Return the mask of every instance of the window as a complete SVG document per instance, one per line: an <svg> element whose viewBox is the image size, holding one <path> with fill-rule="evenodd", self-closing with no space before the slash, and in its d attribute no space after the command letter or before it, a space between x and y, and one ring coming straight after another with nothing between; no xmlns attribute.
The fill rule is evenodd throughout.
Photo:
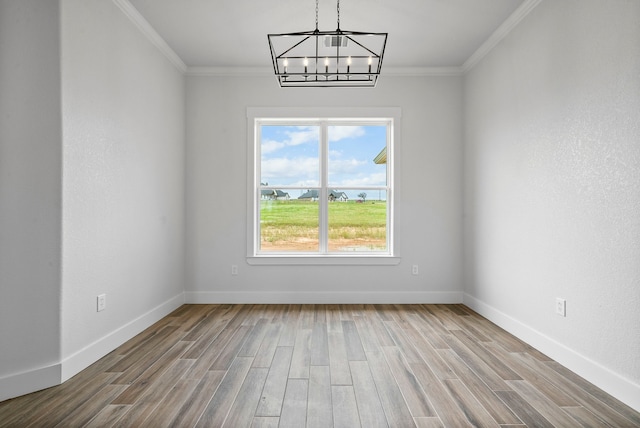
<svg viewBox="0 0 640 428"><path fill-rule="evenodd" d="M329 115L304 116L304 111L298 111L290 116L279 110L274 114L260 114L255 108L249 113L250 131L250 169L248 245L248 255L254 262L259 259L304 259L305 263L314 258L329 260L362 258L394 258L393 227L394 201L393 173L394 121L398 114L385 116Z"/></svg>

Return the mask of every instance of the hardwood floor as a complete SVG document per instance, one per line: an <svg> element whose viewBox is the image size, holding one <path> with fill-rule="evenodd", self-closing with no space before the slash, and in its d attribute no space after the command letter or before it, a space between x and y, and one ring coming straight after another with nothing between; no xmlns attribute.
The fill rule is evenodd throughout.
<svg viewBox="0 0 640 428"><path fill-rule="evenodd" d="M185 305L60 386L0 403L0 427L223 427L465 427L469 426L496 427L640 427L639 414L462 305Z"/></svg>

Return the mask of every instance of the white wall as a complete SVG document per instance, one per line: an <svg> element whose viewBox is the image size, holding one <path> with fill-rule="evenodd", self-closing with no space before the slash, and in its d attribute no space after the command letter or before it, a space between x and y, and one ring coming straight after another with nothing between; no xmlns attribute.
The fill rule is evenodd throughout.
<svg viewBox="0 0 640 428"><path fill-rule="evenodd" d="M61 201L61 143L60 76L58 2L0 0L0 364L0 400L53 385L59 380L60 335Z"/></svg>
<svg viewBox="0 0 640 428"><path fill-rule="evenodd" d="M184 77L132 23L113 2L101 0L62 0L61 17L63 134L63 268L62 339L63 381L182 303L184 284ZM96 295L107 294L107 310L97 313Z"/></svg>
<svg viewBox="0 0 640 428"><path fill-rule="evenodd" d="M187 78L187 241L187 267L186 300L194 302L319 302L406 301L461 301L461 206L462 202L461 173L461 77L381 77L377 89L279 88L274 77L191 77ZM247 107L286 107L402 107L402 140L398 147L401 153L398 167L400 171L397 228L402 262L396 266L256 266L246 264ZM412 264L419 264L420 276L411 276ZM231 276L231 264L239 265L239 275Z"/></svg>
<svg viewBox="0 0 640 428"><path fill-rule="evenodd" d="M465 78L465 302L583 376L635 407L640 407L640 187L640 1L544 1ZM555 297L567 299L567 318L554 315Z"/></svg>

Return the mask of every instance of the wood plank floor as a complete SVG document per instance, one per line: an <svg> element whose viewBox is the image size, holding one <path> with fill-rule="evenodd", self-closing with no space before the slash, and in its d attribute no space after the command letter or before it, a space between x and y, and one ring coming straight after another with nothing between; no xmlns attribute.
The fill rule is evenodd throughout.
<svg viewBox="0 0 640 428"><path fill-rule="evenodd" d="M640 427L640 414L610 396L464 306L460 305L184 305L65 383L49 389L0 403L0 426L5 427L355 427L607 427Z"/></svg>

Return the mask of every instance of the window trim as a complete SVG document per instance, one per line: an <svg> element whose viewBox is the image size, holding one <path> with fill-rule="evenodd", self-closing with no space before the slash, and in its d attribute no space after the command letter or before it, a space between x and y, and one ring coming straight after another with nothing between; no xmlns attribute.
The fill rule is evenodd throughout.
<svg viewBox="0 0 640 428"><path fill-rule="evenodd" d="M246 256L248 264L253 265L395 265L400 264L398 211L400 189L398 172L401 120L401 109L397 107L367 107L361 108L325 107L292 108L284 107L248 107L247 112L247 222ZM392 120L391 133L394 143L387 148L391 163L387 165L392 192L388 197L392 201L389 210L392 226L388 232L389 253L325 254L305 254L301 253L291 254L273 254L257 253L258 237L256 233L258 211L255 205L258 200L256 181L257 162L260 162L259 151L254 139L258 131L256 119L283 120L291 119L332 120Z"/></svg>

